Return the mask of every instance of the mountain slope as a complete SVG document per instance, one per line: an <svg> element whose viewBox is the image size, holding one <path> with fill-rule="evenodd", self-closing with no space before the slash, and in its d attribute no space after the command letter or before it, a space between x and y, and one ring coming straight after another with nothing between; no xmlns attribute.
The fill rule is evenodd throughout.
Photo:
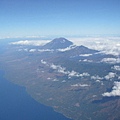
<svg viewBox="0 0 120 120"><path fill-rule="evenodd" d="M61 49L69 47L71 45L73 45L73 43L66 39L61 37L62 38L57 38L46 44L41 48L46 49Z"/></svg>
<svg viewBox="0 0 120 120"><path fill-rule="evenodd" d="M73 49L72 49L69 51L67 52L73 54L74 55L87 54L93 54L99 51L91 49L90 49L82 45L80 46L78 46Z"/></svg>

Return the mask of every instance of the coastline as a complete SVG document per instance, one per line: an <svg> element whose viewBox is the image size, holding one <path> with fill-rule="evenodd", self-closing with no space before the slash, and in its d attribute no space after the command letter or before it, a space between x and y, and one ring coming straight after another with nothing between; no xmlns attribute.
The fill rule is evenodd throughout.
<svg viewBox="0 0 120 120"><path fill-rule="evenodd" d="M22 104L23 103L24 103L25 107L26 107L29 106L28 109L29 109L29 110L27 110L31 112L33 111L30 111L30 106L31 106L31 109L36 107L36 109L37 109L41 112L35 111L38 112L40 115L42 110L43 111L47 114L48 114L48 119L46 117L45 119L45 117L43 113L42 112L44 120L50 120L49 119L49 117L54 117L51 119L58 120L69 120L69 119L62 115L62 114L55 111L54 111L52 107L44 105L37 101L33 98L31 96L26 90L26 88L17 84L15 84L9 80L8 81L8 77L7 80L4 74L4 72L1 68L0 70L1 77L2 79L0 80L4 82L2 83L6 82L7 84L7 88L8 86L7 90L8 88L9 90L9 86L9 85L13 87L11 88L10 89L12 89L13 90L11 94L11 96L8 91L8 94L9 94L11 98L14 97L14 101L13 99L14 102L16 98L19 98L19 100L15 103L10 105L10 109L23 109L24 107ZM10 100L6 103L6 104L10 104L9 101L12 103L12 99L8 99ZM36 114L37 117L38 115L38 114L33 112L33 113L34 118ZM14 91L19 92L15 95L14 96ZM28 104L27 101L32 102L31 104L27 105ZM31 114L29 114L25 116L29 117L28 116L30 115L31 117ZM15 108L14 104L18 107L16 108ZM18 112L20 111L18 111L17 115L18 114L22 114ZM18 90L14 90L14 86L16 89ZM17 104L20 104L20 106L17 106ZM37 118L33 120L38 120L38 118ZM27 102L25 104L24 101L25 101ZM44 111L48 111L47 113ZM28 119L24 119L22 120L26 120ZM26 100L27 99L28 97L28 100ZM20 107L23 106L22 108ZM5 88L4 90L6 90ZM24 99L25 97L26 99ZM35 103L35 107L34 105ZM26 109L28 108L26 108L24 108ZM25 111L24 109L23 111ZM40 119L42 119L41 117ZM12 91L10 90L9 91ZM6 93L7 95L7 92ZM4 93L3 94L4 96ZM27 95L27 98L26 97Z"/></svg>

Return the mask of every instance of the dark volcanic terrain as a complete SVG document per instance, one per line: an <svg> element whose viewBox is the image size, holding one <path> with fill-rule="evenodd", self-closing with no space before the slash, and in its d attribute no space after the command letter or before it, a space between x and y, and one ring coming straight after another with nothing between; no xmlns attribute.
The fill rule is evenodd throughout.
<svg viewBox="0 0 120 120"><path fill-rule="evenodd" d="M115 56L108 54L104 54L99 51L90 49L84 46L76 46L68 40L64 38L57 38L44 45L39 47L34 46L20 45L6 44L1 46L2 52L0 56L0 66L5 72L5 77L12 82L20 85L25 87L27 91L33 98L41 103L52 107L55 111L59 112L68 117L74 120L119 120L120 118L120 67L119 56Z"/></svg>

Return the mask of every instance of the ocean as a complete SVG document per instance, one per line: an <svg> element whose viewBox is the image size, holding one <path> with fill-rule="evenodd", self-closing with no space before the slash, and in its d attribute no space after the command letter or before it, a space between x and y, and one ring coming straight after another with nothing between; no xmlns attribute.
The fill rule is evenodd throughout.
<svg viewBox="0 0 120 120"><path fill-rule="evenodd" d="M67 118L63 116L63 115L56 112L50 107L48 107L39 103L36 101L28 94L27 93L24 87L21 87L17 85L12 83L4 78L4 72L0 70L0 120L71 120Z"/></svg>

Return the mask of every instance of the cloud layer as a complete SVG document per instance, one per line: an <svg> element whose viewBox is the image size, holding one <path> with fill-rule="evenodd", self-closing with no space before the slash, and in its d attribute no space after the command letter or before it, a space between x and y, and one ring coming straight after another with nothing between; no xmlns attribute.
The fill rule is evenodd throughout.
<svg viewBox="0 0 120 120"><path fill-rule="evenodd" d="M83 45L89 48L93 49L98 50L105 54L111 54L116 56L120 55L120 45L119 40L120 42L120 37L81 37L77 38L69 38L67 39L71 41L75 44L73 45ZM13 42L10 44L19 45L29 45L40 46L45 44L51 41L52 40L36 40L38 41L34 40L20 40L22 41ZM71 47L65 49L61 49L57 50L62 52L63 51L69 50L73 48L75 48L71 46Z"/></svg>
<svg viewBox="0 0 120 120"><path fill-rule="evenodd" d="M18 45L28 45L37 46L41 46L49 42L51 40L20 40L22 41L12 42L9 44Z"/></svg>
<svg viewBox="0 0 120 120"><path fill-rule="evenodd" d="M78 38L68 38L76 45L83 45L89 48L101 51L102 53L115 55L116 56L120 55L120 37L80 37Z"/></svg>

